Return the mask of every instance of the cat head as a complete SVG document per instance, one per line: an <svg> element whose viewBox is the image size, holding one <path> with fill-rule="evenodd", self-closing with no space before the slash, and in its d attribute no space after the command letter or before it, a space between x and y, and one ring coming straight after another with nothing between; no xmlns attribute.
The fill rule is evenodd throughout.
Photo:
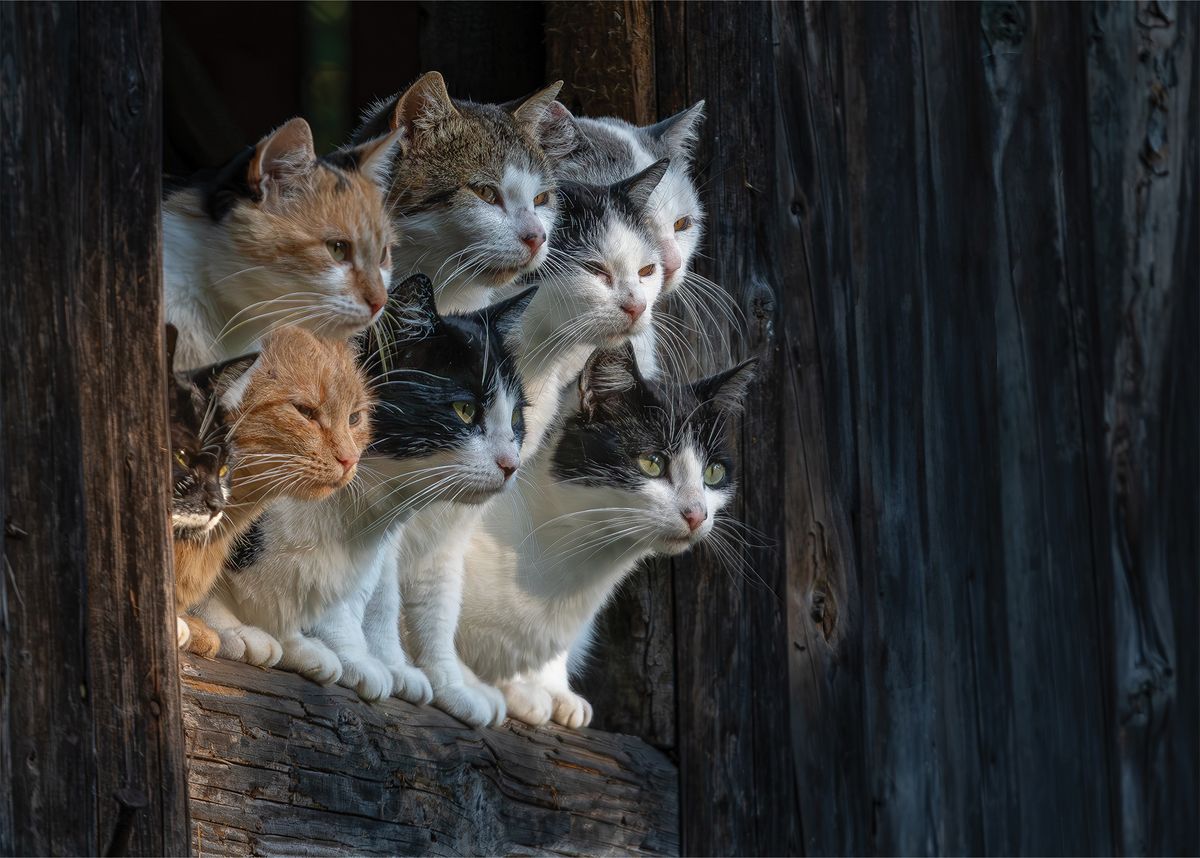
<svg viewBox="0 0 1200 858"><path fill-rule="evenodd" d="M650 326L653 305L662 288L662 268L656 241L644 218L652 192L668 168L665 159L629 178L606 186L566 183L560 185L561 215L554 246L545 266L529 278L543 286L538 301L538 323L553 331L554 336L599 347L617 345Z"/></svg>
<svg viewBox="0 0 1200 858"><path fill-rule="evenodd" d="M553 100L562 82L552 85L507 108L451 99L440 74L430 71L399 94L369 110L358 137L400 131L405 141L395 158L388 200L401 238L396 250L401 275L420 270L430 274L440 290L453 289L460 280L501 287L542 264L555 223L557 203L551 167L538 141L541 114Z"/></svg>
<svg viewBox="0 0 1200 858"><path fill-rule="evenodd" d="M226 414L215 391L226 377L235 377L253 362L255 356L245 356L190 372L168 372L168 400L172 471L172 526L174 537L183 540L200 539L216 527L223 517L231 486L231 456L227 433ZM177 331L173 326L167 326L168 368L172 365Z"/></svg>
<svg viewBox="0 0 1200 858"><path fill-rule="evenodd" d="M531 289L474 313L442 316L437 310L431 280L418 273L398 286L384 321L366 335L363 366L380 398L376 416L377 439L370 448L369 468L391 479L403 474L422 503L449 499L464 503L480 503L506 488L520 465L520 448L524 435L524 394L506 338L517 325L535 290Z"/></svg>
<svg viewBox="0 0 1200 858"><path fill-rule="evenodd" d="M733 497L735 464L728 431L753 377L754 359L698 381L680 384L663 384L642 378L630 347L601 351L593 355L579 379L579 412L567 419L554 450L551 471L557 491L588 495L579 499L592 508L605 506L635 511L637 532L630 537L657 553L678 555L706 537Z"/></svg>
<svg viewBox="0 0 1200 858"><path fill-rule="evenodd" d="M348 484L354 476L360 456L371 439L371 412L375 401L356 362L356 354L344 341L323 339L300 327L283 327L265 337L261 353L237 379L223 386L220 401L228 413L230 439L236 454L234 493L243 498L269 498L286 496L302 500L320 500Z"/></svg>
<svg viewBox="0 0 1200 858"><path fill-rule="evenodd" d="M704 104L702 100L687 110L649 126L639 127L619 119L574 117L561 103L555 102L543 115L541 134L550 150L558 155L557 174L565 179L601 183L623 178L659 159L668 158L671 165L651 197L647 215L660 247L664 271L663 292L669 292L683 281L701 240L704 212L691 171L697 134L703 119Z"/></svg>
<svg viewBox="0 0 1200 858"><path fill-rule="evenodd" d="M298 117L279 127L218 171L199 175L185 191L170 196L164 205L169 210L199 203L219 230L222 243L214 252L226 254L229 273L212 286L238 297L229 305L246 307L254 304L276 326L296 323L331 337L346 337L368 326L382 311L390 281L393 230L383 202L392 154L402 134L390 132L319 158L315 153L309 125Z"/></svg>

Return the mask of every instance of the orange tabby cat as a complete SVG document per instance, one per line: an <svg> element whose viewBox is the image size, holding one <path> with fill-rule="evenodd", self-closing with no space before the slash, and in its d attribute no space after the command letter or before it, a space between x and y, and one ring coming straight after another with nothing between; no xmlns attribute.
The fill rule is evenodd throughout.
<svg viewBox="0 0 1200 858"><path fill-rule="evenodd" d="M215 656L221 644L217 634L201 620L184 613L205 597L218 577L233 543L276 497L319 500L346 486L353 478L360 455L370 440L369 412L374 402L350 346L343 342L324 340L305 330L293 327L276 330L265 339L261 353L248 370L232 381L223 381L218 393L227 412L236 465L226 514L204 539L175 540L176 609L191 635L180 628L180 645L203 656Z"/></svg>

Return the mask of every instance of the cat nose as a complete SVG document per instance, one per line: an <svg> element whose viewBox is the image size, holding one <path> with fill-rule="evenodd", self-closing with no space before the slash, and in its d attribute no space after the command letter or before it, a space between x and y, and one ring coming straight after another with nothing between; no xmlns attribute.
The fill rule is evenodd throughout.
<svg viewBox="0 0 1200 858"><path fill-rule="evenodd" d="M373 317L378 314L385 304L385 299L370 298L367 302L371 316Z"/></svg>
<svg viewBox="0 0 1200 858"><path fill-rule="evenodd" d="M349 473L350 470L356 465L359 460L358 454L346 455L337 455L337 460L343 469L343 474Z"/></svg>
<svg viewBox="0 0 1200 858"><path fill-rule="evenodd" d="M689 530L693 532L699 528L707 518L707 511L701 507L689 507L681 511L681 516L689 526Z"/></svg>
<svg viewBox="0 0 1200 858"><path fill-rule="evenodd" d="M497 456L496 463L503 473L506 482L519 467L519 461L516 457L508 455Z"/></svg>
<svg viewBox="0 0 1200 858"><path fill-rule="evenodd" d="M520 235L520 240L529 248L531 259L546 241L546 236L545 231L539 228L535 230L527 230Z"/></svg>
<svg viewBox="0 0 1200 858"><path fill-rule="evenodd" d="M216 497L208 497L206 500L206 505L209 511L214 514L221 511L222 507L222 503L220 499Z"/></svg>
<svg viewBox="0 0 1200 858"><path fill-rule="evenodd" d="M630 298L622 302L620 306L621 310L628 316L631 323L636 322L646 310L646 305L645 300Z"/></svg>

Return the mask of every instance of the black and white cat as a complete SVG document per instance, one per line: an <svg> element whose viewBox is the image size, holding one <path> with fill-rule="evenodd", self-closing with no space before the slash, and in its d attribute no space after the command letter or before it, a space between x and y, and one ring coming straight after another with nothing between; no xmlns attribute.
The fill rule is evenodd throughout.
<svg viewBox="0 0 1200 858"><path fill-rule="evenodd" d="M396 552L381 550L415 511L440 502L444 507L479 505L506 487L520 464L524 400L514 361L503 338L516 325L534 293L531 289L473 314L441 316L436 309L430 280L418 274L397 287L391 301L393 314L366 335L363 365L380 399L372 418L376 438L359 463L359 474L349 490L320 503L281 500L259 520L201 614L222 636L222 655L293 670L322 683L340 681L368 700L395 694L413 702L428 702L433 692L421 672L410 667L398 643L398 585L394 569L380 581L381 563ZM243 632L249 625L278 638L279 653L252 646L254 637ZM378 632L364 638L363 626Z"/></svg>
<svg viewBox="0 0 1200 858"><path fill-rule="evenodd" d="M734 491L734 459L727 432L753 375L753 359L694 383L668 385L643 378L630 347L595 353L572 395L578 408L558 426L546 452L532 463L521 486L492 504L467 553L465 586L457 640L459 654L478 679L500 686L510 715L535 726L550 719L569 727L583 727L591 721L592 706L569 689L568 666L588 648L593 619L625 576L646 556L684 553L723 525Z"/></svg>

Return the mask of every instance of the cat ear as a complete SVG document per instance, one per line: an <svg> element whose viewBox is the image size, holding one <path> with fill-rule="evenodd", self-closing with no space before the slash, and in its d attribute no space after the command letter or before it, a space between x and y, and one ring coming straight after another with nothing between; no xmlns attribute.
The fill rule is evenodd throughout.
<svg viewBox="0 0 1200 858"><path fill-rule="evenodd" d="M423 329L430 327L440 319L436 304L435 291L432 282L425 274L416 273L393 285L389 292L389 305L394 306L395 320Z"/></svg>
<svg viewBox="0 0 1200 858"><path fill-rule="evenodd" d="M574 117L560 101L552 101L542 114L537 133L539 143L546 155L553 159L564 159L577 147L578 133Z"/></svg>
<svg viewBox="0 0 1200 858"><path fill-rule="evenodd" d="M662 158L639 173L613 185L612 189L627 196L636 209L640 211L647 207L651 194L660 182L670 163L668 158Z"/></svg>
<svg viewBox="0 0 1200 858"><path fill-rule="evenodd" d="M701 100L691 107L656 124L641 129L642 133L665 144L672 157L690 160L704 114L705 101Z"/></svg>
<svg viewBox="0 0 1200 858"><path fill-rule="evenodd" d="M192 384L206 400L215 394L224 398L232 387L245 386L238 384L259 357L258 353L250 353L202 368L188 374ZM236 399L240 399L240 392Z"/></svg>
<svg viewBox="0 0 1200 858"><path fill-rule="evenodd" d="M712 402L719 411L728 414L735 414L741 411L748 386L753 381L758 358L751 358L727 370L694 383L693 390L701 402Z"/></svg>
<svg viewBox="0 0 1200 858"><path fill-rule="evenodd" d="M607 401L640 387L644 384L639 371L631 344L627 342L618 348L596 350L588 360L579 378L580 408L585 417L591 420Z"/></svg>
<svg viewBox="0 0 1200 858"><path fill-rule="evenodd" d="M170 374L173 370L174 357L178 338L178 329L173 324L167 323L165 327L166 363L167 374Z"/></svg>
<svg viewBox="0 0 1200 858"><path fill-rule="evenodd" d="M401 146L405 135L404 128L398 128L359 144L342 148L328 157L331 162L349 169L356 169L372 181L384 192L388 191L391 168L397 148Z"/></svg>
<svg viewBox="0 0 1200 858"><path fill-rule="evenodd" d="M414 140L423 132L458 112L454 105L446 88L444 80L439 72L433 71L423 75L416 81L397 99L390 123L392 130L404 129L409 140Z"/></svg>
<svg viewBox="0 0 1200 858"><path fill-rule="evenodd" d="M563 85L563 81L559 80L537 91L523 99L514 107L510 111L517 124L535 136L539 136L539 128L548 109L554 102Z"/></svg>
<svg viewBox="0 0 1200 858"><path fill-rule="evenodd" d="M518 326L522 317L538 288L533 286L512 297L488 306L483 313L492 326L504 337L508 337Z"/></svg>
<svg viewBox="0 0 1200 858"><path fill-rule="evenodd" d="M294 118L260 140L255 148L246 177L250 189L260 200L269 197L276 188L280 188L296 177L308 171L316 159L311 130L307 122L301 118Z"/></svg>

